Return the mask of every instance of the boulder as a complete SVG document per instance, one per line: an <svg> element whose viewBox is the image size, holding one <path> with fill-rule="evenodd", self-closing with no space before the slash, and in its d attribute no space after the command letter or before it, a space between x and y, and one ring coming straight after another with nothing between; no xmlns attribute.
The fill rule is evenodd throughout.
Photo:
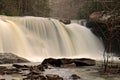
<svg viewBox="0 0 120 80"><path fill-rule="evenodd" d="M41 65L45 66L44 65L50 66L48 65L56 67L60 67L61 63L62 62L58 59L50 58L45 59L41 64Z"/></svg>
<svg viewBox="0 0 120 80"><path fill-rule="evenodd" d="M73 59L61 58L63 59L59 59L63 65L66 64L71 64L73 61Z"/></svg>
<svg viewBox="0 0 120 80"><path fill-rule="evenodd" d="M70 24L71 22L71 20L69 19L59 19L59 21L65 24Z"/></svg>
<svg viewBox="0 0 120 80"><path fill-rule="evenodd" d="M28 74L30 75L26 75L28 76L22 80L48 80L45 75L41 74L36 75L32 74Z"/></svg>
<svg viewBox="0 0 120 80"><path fill-rule="evenodd" d="M18 69L25 70L31 69L30 68L30 66L17 64L13 64L12 66Z"/></svg>
<svg viewBox="0 0 120 80"><path fill-rule="evenodd" d="M79 75L73 74L70 76L70 79L75 80L80 80L82 78L78 76Z"/></svg>
<svg viewBox="0 0 120 80"><path fill-rule="evenodd" d="M47 75L38 73L37 74L35 73L30 73L26 75L27 77L22 80L63 80L63 78L58 75L52 74L45 74Z"/></svg>
<svg viewBox="0 0 120 80"><path fill-rule="evenodd" d="M47 74L46 76L48 80L63 80L63 78L58 75L51 74Z"/></svg>
<svg viewBox="0 0 120 80"><path fill-rule="evenodd" d="M74 59L73 61L76 65L76 66L80 67L78 66L94 66L96 63L96 61L92 59L84 58L80 58L82 59Z"/></svg>
<svg viewBox="0 0 120 80"><path fill-rule="evenodd" d="M36 67L38 66L31 66L28 74L24 75L25 76L27 77L22 80L47 80L46 76L41 72L43 71L41 71Z"/></svg>
<svg viewBox="0 0 120 80"><path fill-rule="evenodd" d="M71 68L76 67L76 64L74 63L70 63L72 64L63 64L59 67L64 68Z"/></svg>
<svg viewBox="0 0 120 80"><path fill-rule="evenodd" d="M57 59L52 58L48 58L44 60L40 65L45 66L43 65L47 65L50 66L48 65L55 67L73 67L86 66L94 66L96 63L96 61L92 59L86 58L81 58L77 59L79 58L75 59L69 59L65 58Z"/></svg>

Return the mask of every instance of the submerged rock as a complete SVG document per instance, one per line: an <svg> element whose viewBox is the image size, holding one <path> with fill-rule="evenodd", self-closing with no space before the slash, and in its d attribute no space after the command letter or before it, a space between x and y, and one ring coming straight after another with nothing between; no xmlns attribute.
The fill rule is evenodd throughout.
<svg viewBox="0 0 120 80"><path fill-rule="evenodd" d="M61 63L62 62L58 59L50 58L48 58L44 60L40 65L44 65L42 66L46 65L49 66L60 67Z"/></svg>
<svg viewBox="0 0 120 80"><path fill-rule="evenodd" d="M74 59L73 61L76 65L77 66L94 66L96 64L95 60L86 58L82 58L80 59Z"/></svg>
<svg viewBox="0 0 120 80"><path fill-rule="evenodd" d="M11 53L0 53L0 64L15 63L23 63L30 62L28 60L21 57L18 57L18 56Z"/></svg>
<svg viewBox="0 0 120 80"><path fill-rule="evenodd" d="M42 66L47 65L47 66L60 67L71 67L75 66L73 67L86 66L94 66L96 63L96 61L92 59L87 58L83 58L71 59L64 58L58 59L50 58L48 58L44 60L41 64Z"/></svg>
<svg viewBox="0 0 120 80"><path fill-rule="evenodd" d="M70 79L75 80L80 80L82 78L78 76L79 75L73 74L70 76Z"/></svg>
<svg viewBox="0 0 120 80"><path fill-rule="evenodd" d="M17 64L13 64L12 66L18 69L25 70L31 69L30 68L30 66Z"/></svg>
<svg viewBox="0 0 120 80"><path fill-rule="evenodd" d="M46 74L47 80L63 80L63 78L58 75L51 74L47 74L47 76Z"/></svg>

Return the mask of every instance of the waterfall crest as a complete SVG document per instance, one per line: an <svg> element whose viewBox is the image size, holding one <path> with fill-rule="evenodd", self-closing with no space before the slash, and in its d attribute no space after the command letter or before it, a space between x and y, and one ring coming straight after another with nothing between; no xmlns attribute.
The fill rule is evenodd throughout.
<svg viewBox="0 0 120 80"><path fill-rule="evenodd" d="M103 50L103 46L102 43L90 30L83 26L76 24L65 25L57 20L55 19L48 18L34 17L29 17L31 16L25 17L2 17L4 16L0 17L0 52L3 53L10 52L22 57L26 58L32 61L39 61L43 58L52 57L58 58L56 57L85 57L96 58L100 56Z"/></svg>

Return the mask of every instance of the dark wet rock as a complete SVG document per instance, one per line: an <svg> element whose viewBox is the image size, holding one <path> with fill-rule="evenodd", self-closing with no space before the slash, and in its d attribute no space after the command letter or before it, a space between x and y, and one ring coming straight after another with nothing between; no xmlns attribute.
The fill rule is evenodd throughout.
<svg viewBox="0 0 120 80"><path fill-rule="evenodd" d="M9 74L7 75L15 74L19 74L20 70L19 70L15 68L9 68L0 66L0 74L2 75Z"/></svg>
<svg viewBox="0 0 120 80"><path fill-rule="evenodd" d="M80 58L82 59L74 59L74 61L73 61L76 65L77 66L94 66L96 63L96 61L92 59L84 58Z"/></svg>
<svg viewBox="0 0 120 80"><path fill-rule="evenodd" d="M47 68L49 67L46 65L38 65L37 68L41 71L45 71L46 67Z"/></svg>
<svg viewBox="0 0 120 80"><path fill-rule="evenodd" d="M1 80L6 80L4 79L0 79Z"/></svg>
<svg viewBox="0 0 120 80"><path fill-rule="evenodd" d="M44 75L40 69L36 66L31 66L29 72L30 70L29 74L23 75L27 77L22 80L47 80L46 76Z"/></svg>
<svg viewBox="0 0 120 80"><path fill-rule="evenodd" d="M47 76L46 74L47 80L63 80L63 78L58 75L51 74L47 74Z"/></svg>
<svg viewBox="0 0 120 80"><path fill-rule="evenodd" d="M70 24L71 22L71 20L69 19L60 19L59 21L64 23L65 24Z"/></svg>
<svg viewBox="0 0 120 80"><path fill-rule="evenodd" d="M61 58L63 59L58 59L60 60L62 64L71 64L73 61L73 59Z"/></svg>
<svg viewBox="0 0 120 80"><path fill-rule="evenodd" d="M94 66L96 63L96 61L92 59L86 58L72 59L63 58L59 59L49 58L46 59L40 64L44 66L45 65L56 67L70 67L73 66L71 67L75 66L73 67L86 66Z"/></svg>
<svg viewBox="0 0 120 80"><path fill-rule="evenodd" d="M70 67L68 68L76 67L76 64L74 63L70 63L72 64L65 64L60 66L63 68L67 68Z"/></svg>
<svg viewBox="0 0 120 80"><path fill-rule="evenodd" d="M41 71L37 70L33 70L29 73L33 75L38 75L42 73Z"/></svg>
<svg viewBox="0 0 120 80"><path fill-rule="evenodd" d="M13 64L12 66L18 69L25 70L31 69L30 68L30 66L17 64Z"/></svg>
<svg viewBox="0 0 120 80"><path fill-rule="evenodd" d="M62 62L58 59L50 58L48 58L46 59L40 64L44 66L45 65L49 66L60 67L61 63Z"/></svg>
<svg viewBox="0 0 120 80"><path fill-rule="evenodd" d="M33 66L31 67L30 68L30 73L35 74L41 74L42 72L37 66Z"/></svg>
<svg viewBox="0 0 120 80"><path fill-rule="evenodd" d="M8 70L7 69L7 67L1 66L0 67L0 75L4 75L6 73L4 71Z"/></svg>
<svg viewBox="0 0 120 80"><path fill-rule="evenodd" d="M25 63L30 62L28 60L17 56L11 53L0 53L0 64L15 63Z"/></svg>
<svg viewBox="0 0 120 80"><path fill-rule="evenodd" d="M25 78L22 80L48 80L45 75L41 74L37 75L30 74L32 75L29 75Z"/></svg>
<svg viewBox="0 0 120 80"><path fill-rule="evenodd" d="M75 80L80 80L82 78L78 76L79 75L73 74L70 76L70 79Z"/></svg>
<svg viewBox="0 0 120 80"><path fill-rule="evenodd" d="M58 75L48 74L47 75L41 74L35 74L32 73L28 74L26 78L22 79L25 80L63 80L63 78Z"/></svg>

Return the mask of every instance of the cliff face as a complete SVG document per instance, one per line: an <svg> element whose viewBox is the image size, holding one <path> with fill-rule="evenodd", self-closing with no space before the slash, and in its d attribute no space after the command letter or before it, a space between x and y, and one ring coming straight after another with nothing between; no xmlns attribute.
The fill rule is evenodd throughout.
<svg viewBox="0 0 120 80"><path fill-rule="evenodd" d="M78 16L77 15L80 8L86 3L85 0L49 0L49 4L51 11L50 16L56 18L62 18L65 19L63 18L68 19L76 19Z"/></svg>

